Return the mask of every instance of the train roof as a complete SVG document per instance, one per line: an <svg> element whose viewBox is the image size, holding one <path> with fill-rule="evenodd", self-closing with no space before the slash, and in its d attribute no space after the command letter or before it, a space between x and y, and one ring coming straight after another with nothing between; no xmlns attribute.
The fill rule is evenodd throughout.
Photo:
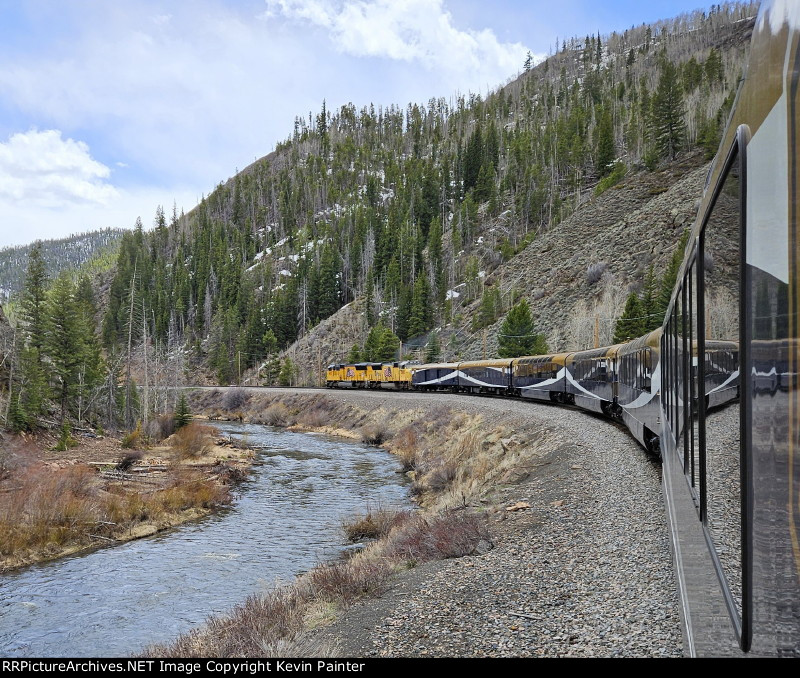
<svg viewBox="0 0 800 678"><path fill-rule="evenodd" d="M495 367L509 367L514 360L510 358L504 359L494 359L475 361L471 361L459 363L458 367L461 369L486 367L490 368Z"/></svg>
<svg viewBox="0 0 800 678"><path fill-rule="evenodd" d="M619 354L623 355L640 350L644 348L659 348L663 331L662 327L655 330L643 336L622 345L619 350Z"/></svg>
<svg viewBox="0 0 800 678"><path fill-rule="evenodd" d="M553 362L560 365L564 365L567 359L572 354L568 353L560 353L541 356L525 356L516 358L512 361L514 365L518 365L533 364L541 362Z"/></svg>
<svg viewBox="0 0 800 678"><path fill-rule="evenodd" d="M599 358L615 358L617 354L626 344L615 344L615 345L582 351L568 354L568 359L573 361L577 360Z"/></svg>
<svg viewBox="0 0 800 678"><path fill-rule="evenodd" d="M434 369L458 369L459 365L458 363L435 363L431 364L424 364L410 365L409 368L415 371L419 370Z"/></svg>

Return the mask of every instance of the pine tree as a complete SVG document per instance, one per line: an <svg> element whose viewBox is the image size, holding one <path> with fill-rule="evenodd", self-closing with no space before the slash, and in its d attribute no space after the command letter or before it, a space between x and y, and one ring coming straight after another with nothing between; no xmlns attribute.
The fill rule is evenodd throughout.
<svg viewBox="0 0 800 678"><path fill-rule="evenodd" d="M653 101L652 123L653 127L653 137L659 156L674 160L684 143L686 134L684 117L685 110L683 93L676 66L663 55L660 62L660 79Z"/></svg>
<svg viewBox="0 0 800 678"><path fill-rule="evenodd" d="M13 432L22 432L30 429L30 422L23 406L19 392L12 389L9 395L8 426Z"/></svg>
<svg viewBox="0 0 800 678"><path fill-rule="evenodd" d="M484 165L484 145L480 125L478 125L469 140L464 158L464 173L463 175L464 187L465 194L477 184L481 167Z"/></svg>
<svg viewBox="0 0 800 678"><path fill-rule="evenodd" d="M613 123L610 111L605 107L600 115L597 127L596 171L602 177L608 174L611 170L612 164L616 157Z"/></svg>
<svg viewBox="0 0 800 678"><path fill-rule="evenodd" d="M430 304L430 288L425 275L420 275L417 280L414 286L408 330L408 336L413 337L424 333L430 328L432 320L432 310Z"/></svg>
<svg viewBox="0 0 800 678"><path fill-rule="evenodd" d="M45 314L46 294L48 279L41 249L41 242L37 241L31 249L29 255L29 260L22 297L22 317L25 322L30 345L41 353L45 339Z"/></svg>
<svg viewBox="0 0 800 678"><path fill-rule="evenodd" d="M47 329L45 337L45 350L52 364L51 373L54 383L54 394L60 405L61 421L65 419L78 389L79 381L79 369L85 358L85 328L81 327L80 318L73 288L67 275L63 274L56 279L48 296L46 311Z"/></svg>
<svg viewBox="0 0 800 678"><path fill-rule="evenodd" d="M390 328L384 326L380 336L378 359L380 361L393 361L397 358L397 354L400 348L401 343L399 337L392 332Z"/></svg>
<svg viewBox="0 0 800 678"><path fill-rule="evenodd" d="M644 318L643 323L643 333L651 331L660 327L663 321L663 314L659 314L657 305L658 289L658 282L655 273L654 266L651 264L648 268L641 296L641 310Z"/></svg>
<svg viewBox="0 0 800 678"><path fill-rule="evenodd" d="M175 428L179 429L188 424L192 420L192 415L189 409L186 399L185 394L182 392L174 413L174 418Z"/></svg>
<svg viewBox="0 0 800 678"><path fill-rule="evenodd" d="M413 291L411 287L407 285L401 285L398 303L398 308L396 316L396 331L399 337L404 340L411 336L410 331L411 316L413 300Z"/></svg>
<svg viewBox="0 0 800 678"><path fill-rule="evenodd" d="M479 203L484 203L491 200L495 193L495 175L494 166L490 163L484 163L480 168L478 178L474 190L474 194L475 200Z"/></svg>
<svg viewBox="0 0 800 678"><path fill-rule="evenodd" d="M378 362L391 361L395 360L397 352L400 346L400 339L387 327L381 321L374 327L370 331L364 345L363 350L360 355L362 360L369 362ZM352 347L355 350L357 346ZM352 362L358 362L357 359Z"/></svg>
<svg viewBox="0 0 800 678"><path fill-rule="evenodd" d="M666 314L677 279L678 272L682 263L685 249L689 236L689 232L687 228L683 233L666 269L660 283L658 295L656 300L654 312L663 318Z"/></svg>
<svg viewBox="0 0 800 678"><path fill-rule="evenodd" d="M439 360L441 348L438 332L433 332L426 346L425 362L430 363L434 363Z"/></svg>
<svg viewBox="0 0 800 678"><path fill-rule="evenodd" d="M500 299L499 290L494 287L484 287L484 289L478 314L474 329L480 329L493 324L502 311L500 307Z"/></svg>
<svg viewBox="0 0 800 678"><path fill-rule="evenodd" d="M498 333L498 355L502 358L542 355L547 353L548 349L543 336L536 333L527 300L523 299L510 310Z"/></svg>
<svg viewBox="0 0 800 678"><path fill-rule="evenodd" d="M628 298L622 315L616 323L613 340L615 344L629 341L645 334L642 304L637 294L633 291Z"/></svg>
<svg viewBox="0 0 800 678"><path fill-rule="evenodd" d="M524 63L523 67L525 71L526 72L530 70L532 66L533 59L532 55L530 51L528 51Z"/></svg>
<svg viewBox="0 0 800 678"><path fill-rule="evenodd" d="M48 400L50 396L47 377L39 349L31 345L22 349L20 356L21 391L17 395L22 410L29 425L36 425L38 416L45 413Z"/></svg>
<svg viewBox="0 0 800 678"><path fill-rule="evenodd" d="M291 359L287 356L282 364L278 378L279 385L283 387L288 387L292 385L297 373L297 369Z"/></svg>

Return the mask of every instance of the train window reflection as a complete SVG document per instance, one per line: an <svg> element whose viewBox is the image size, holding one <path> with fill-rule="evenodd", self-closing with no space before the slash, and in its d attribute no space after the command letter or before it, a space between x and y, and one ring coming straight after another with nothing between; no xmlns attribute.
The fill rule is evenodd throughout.
<svg viewBox="0 0 800 678"><path fill-rule="evenodd" d="M701 391L705 413L705 504L704 521L710 534L723 574L741 616L742 586L740 432L738 349L739 334L740 234L740 196L739 165L737 157L730 167L702 235L702 250L704 273L704 328Z"/></svg>

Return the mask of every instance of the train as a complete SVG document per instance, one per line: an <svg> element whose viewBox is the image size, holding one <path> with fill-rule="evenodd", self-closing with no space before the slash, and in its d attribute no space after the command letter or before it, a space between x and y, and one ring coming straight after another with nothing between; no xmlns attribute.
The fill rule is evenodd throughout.
<svg viewBox="0 0 800 678"><path fill-rule="evenodd" d="M386 388L432 392L441 392L526 398L558 404L568 404L622 421L645 449L660 457L661 412L659 406L660 368L660 347L663 330L659 329L628 343L576 352L501 359L425 364L411 362L332 364L327 367L326 386L336 388L343 384L356 388ZM719 407L739 398L736 341L709 341L705 348L705 364L716 368L706 370L704 395L707 408ZM695 367L698 347L695 341Z"/></svg>
<svg viewBox="0 0 800 678"><path fill-rule="evenodd" d="M661 457L663 495L678 593L685 653L689 656L800 657L800 290L800 1L764 0L754 21L749 59L706 181L664 322L659 329L627 343L584 351L508 359L406 366L399 381L404 389L504 395L569 404L620 419L647 450Z"/></svg>

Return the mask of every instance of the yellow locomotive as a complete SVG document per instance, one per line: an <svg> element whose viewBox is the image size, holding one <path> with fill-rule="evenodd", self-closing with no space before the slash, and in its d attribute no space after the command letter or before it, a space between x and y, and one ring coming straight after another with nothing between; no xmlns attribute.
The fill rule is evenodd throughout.
<svg viewBox="0 0 800 678"><path fill-rule="evenodd" d="M380 363L367 362L350 364L329 364L326 373L326 387L331 388L336 388L342 383L348 384L354 388L365 388L376 389L388 384L396 389L406 390L410 388L412 377L412 372L406 360L402 362Z"/></svg>

